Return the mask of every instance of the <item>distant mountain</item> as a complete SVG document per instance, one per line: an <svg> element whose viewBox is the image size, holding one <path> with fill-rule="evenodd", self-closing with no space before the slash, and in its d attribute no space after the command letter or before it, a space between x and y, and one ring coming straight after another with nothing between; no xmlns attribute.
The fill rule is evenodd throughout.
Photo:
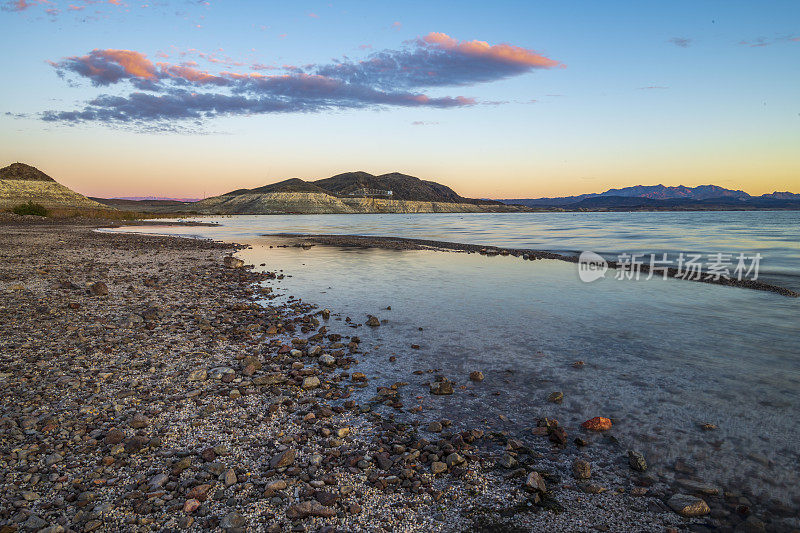
<svg viewBox="0 0 800 533"><path fill-rule="evenodd" d="M30 201L40 204L49 209L57 208L82 209L108 209L108 208L60 184L43 172L32 166L21 163L16 163L0 169L0 209L7 209Z"/></svg>
<svg viewBox="0 0 800 533"><path fill-rule="evenodd" d="M532 207L552 207L584 209L600 208L651 207L664 208L695 205L700 208L714 205L721 206L745 206L758 207L771 205L780 206L785 204L776 204L769 202L774 200L789 201L789 206L793 206L793 201L800 200L800 194L785 192L776 192L755 197L741 190L729 189L714 185L703 185L695 187L679 186L665 186L660 184L651 186L640 185L616 189L610 189L604 192L562 197L526 199L511 199L499 200L505 203Z"/></svg>
<svg viewBox="0 0 800 533"><path fill-rule="evenodd" d="M774 191L776 192L761 195L760 198L770 198L784 200L800 200L800 194L793 193L789 192L782 192Z"/></svg>
<svg viewBox="0 0 800 533"><path fill-rule="evenodd" d="M518 206L508 206L499 201L464 198L445 185L396 172L376 176L362 171L344 173L314 181L307 181L295 178L251 189L240 189L198 202L192 207L202 212L230 214L313 213L380 213L453 212L518 211L526 209Z"/></svg>
<svg viewBox="0 0 800 533"><path fill-rule="evenodd" d="M195 202L200 200L200 198L179 198L167 197L147 196L145 197L116 197L108 199L110 200L120 200L143 201L163 201L186 202Z"/></svg>

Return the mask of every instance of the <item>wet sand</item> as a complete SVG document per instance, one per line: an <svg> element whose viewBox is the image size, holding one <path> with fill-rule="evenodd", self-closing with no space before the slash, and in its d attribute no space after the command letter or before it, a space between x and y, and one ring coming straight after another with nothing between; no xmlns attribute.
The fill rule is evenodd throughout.
<svg viewBox="0 0 800 533"><path fill-rule="evenodd" d="M731 496L704 493L704 486L689 487L683 500L657 486L636 458L611 465L601 445L582 446L597 435L586 429L559 427L555 421L541 420L526 443L502 433L488 434L445 419L422 427L404 405L404 383L370 383L358 371L361 343L350 328L327 320L331 312L297 301L274 306L258 303L269 299L275 272L258 273L226 257L240 247L205 240L93 232L93 224L56 224L5 217L0 223L0 356L2 463L0 526L1 530L154 530L175 529L245 531L662 531L712 527L721 531L764 525ZM431 392L459 394L462 387L434 377ZM698 495L708 502L712 513L694 519L681 517L674 509L705 511ZM361 387L376 391L373 400L358 405L348 397ZM372 411L381 404L411 417L411 423ZM768 530L792 530L774 518ZM468 376L448 376L461 384Z"/></svg>

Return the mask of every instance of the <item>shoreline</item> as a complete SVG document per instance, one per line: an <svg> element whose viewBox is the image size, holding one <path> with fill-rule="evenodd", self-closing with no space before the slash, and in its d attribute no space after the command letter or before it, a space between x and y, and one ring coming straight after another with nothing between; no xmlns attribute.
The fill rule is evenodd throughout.
<svg viewBox="0 0 800 533"><path fill-rule="evenodd" d="M668 498L647 474L608 466L600 443L578 448L555 423L542 421L533 433L533 447L505 434L489 434L440 421L437 427L409 424L375 412L370 406L402 409L403 384L372 384L353 367L362 350L350 330L327 320L331 312L297 301L276 307L264 303L272 288L259 285L277 274L224 266L224 256L246 246L207 240L92 231L94 225L0 225L0 253L6 260L0 267L0 290L9 296L0 306L1 382L16 402L3 402L2 429L20 451L4 458L8 474L1 490L11 506L0 513L0 525L47 526L58 524L76 532L139 526L281 531L296 528L342 527L347 529L527 531L542 528L582 531L631 529L683 530L696 521L680 517L665 504ZM348 399L358 389L376 386L377 397L361 406ZM715 510L730 504L705 496ZM90 289L98 281L105 283L108 294ZM711 518L727 523L736 514ZM592 441L588 431L576 435Z"/></svg>
<svg viewBox="0 0 800 533"><path fill-rule="evenodd" d="M299 239L315 244L330 246L389 249L394 250L427 250L451 252L479 253L483 255L504 255L518 257L525 260L552 259L577 264L580 258L543 250L502 247L410 238L385 236L347 235L284 233L262 234L266 237L279 237L289 239ZM667 270L668 278L684 281L703 283L771 292L788 297L800 297L800 292L784 287L756 280L724 278L714 279L685 279L680 277L678 269L670 266ZM641 273L646 274L650 272L650 265L643 264L638 266ZM607 261L608 268L619 269L619 264L615 261Z"/></svg>

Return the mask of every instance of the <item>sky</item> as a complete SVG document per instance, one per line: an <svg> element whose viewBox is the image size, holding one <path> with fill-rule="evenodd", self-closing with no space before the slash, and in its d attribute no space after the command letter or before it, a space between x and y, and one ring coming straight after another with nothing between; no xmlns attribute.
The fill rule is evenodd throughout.
<svg viewBox="0 0 800 533"><path fill-rule="evenodd" d="M397 171L449 185L465 197L518 198L571 195L639 184L687 185L714 184L755 194L800 189L800 1L546 2L524 1L285 2L217 0L0 0L0 43L6 51L0 59L4 81L0 86L0 167L18 161L34 165L67 186L91 196L203 197L292 178L318 179L357 169L377 174Z"/></svg>

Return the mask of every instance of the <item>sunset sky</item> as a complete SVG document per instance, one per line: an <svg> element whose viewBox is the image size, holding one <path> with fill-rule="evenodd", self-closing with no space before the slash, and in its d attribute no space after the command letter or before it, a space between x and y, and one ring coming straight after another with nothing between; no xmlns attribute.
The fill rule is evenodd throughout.
<svg viewBox="0 0 800 533"><path fill-rule="evenodd" d="M800 191L800 2L572 2L374 2L334 0L330 2L78 0L0 0L3 82L0 86L0 167L16 161L30 163L83 194L98 196L202 197L290 178L318 179L354 169L379 174L398 171L447 184L465 196L496 198L563 196L637 184L694 185L711 183L758 194L780 190Z"/></svg>

